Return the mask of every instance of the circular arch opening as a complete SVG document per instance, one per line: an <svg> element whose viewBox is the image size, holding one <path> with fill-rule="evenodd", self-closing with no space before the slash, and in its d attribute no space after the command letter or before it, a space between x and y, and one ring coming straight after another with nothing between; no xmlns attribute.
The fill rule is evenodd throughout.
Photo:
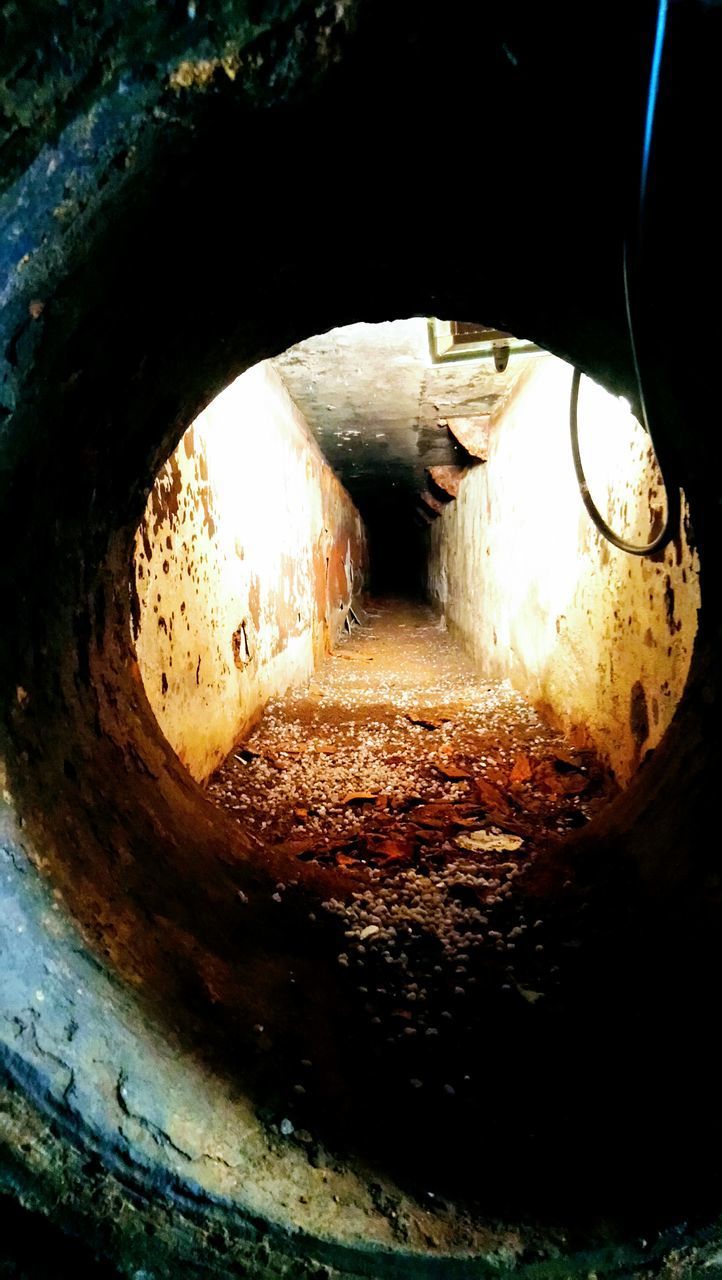
<svg viewBox="0 0 722 1280"><path fill-rule="evenodd" d="M383 1148L385 1162L403 1179L411 1173L415 1187L425 1182L434 1184L425 1192L432 1199L452 1192L463 1197L468 1187L485 1183L478 1178L474 1153L482 1147L493 1169L493 1192L487 1182L483 1194L499 1207L508 1193L533 1214L549 1211L554 1202L571 1204L571 1186L565 1175L554 1189L555 1163L548 1155L549 1146L556 1141L561 1152L560 1166L574 1168L573 1180L578 1188L581 1176L582 1152L575 1147L581 1117L590 1089L589 1074L571 1086L564 1066L576 1052L561 1029L574 1027L574 1036L580 1031L579 999L586 1006L601 996L604 1013L595 1007L592 1020L609 1015L610 1003L619 999L619 990L614 998L609 954L620 964L618 978L625 987L631 976L615 952L619 942L617 904L623 899L631 949L637 949L636 891L628 870L602 852L594 870L573 846L547 850L518 892L518 916L497 896L499 881L482 880L481 900L469 865L453 866L455 880L448 895L453 911L439 911L439 903L433 902L431 912L419 886L431 890L441 886L437 847L426 843L433 838L413 821L420 813L439 829L438 844L458 853L448 838L465 837L463 825L477 829L484 822L501 824L493 829L508 838L510 831L516 833L504 849L503 839L489 865L479 868L477 850L475 876L500 875L497 864L516 875L519 867L499 859L508 858L511 845L538 842L545 820L539 806L526 812L526 826L522 804L500 811L511 798L499 793L499 784L509 785L509 769L527 767L530 775L511 779L517 786L517 797L533 772L551 764L549 752L556 750L563 780L555 793L578 796L589 784L589 763L581 755L569 756L558 742L554 748L547 740L532 760L521 749L507 760L506 776L499 769L499 756L491 756L493 780L485 777L486 769L476 781L482 788L482 795L470 797L467 787L473 767L468 748L463 760L458 758L460 746L446 764L452 769L443 783L427 796L412 790L421 785L417 777L411 780L410 827L406 830L397 814L380 817L374 811L370 825L374 830L362 854L350 855L349 835L358 834L364 823L353 818L344 832L342 824L335 831L325 805L339 799L325 792L316 804L325 803L317 820L314 820L312 791L304 793L304 784L312 788L317 778L304 783L304 768L296 769L290 782L286 776L275 789L286 807L280 826L269 820L271 808L279 804L271 779L275 770L290 771L292 758L301 754L305 734L322 742L322 750L334 750L329 724L338 715L338 705L330 707L326 723L302 698L299 720L282 716L267 739L252 740L213 788L216 798L227 796L229 787L234 800L237 791L246 792L249 780L249 761L260 760L254 798L241 815L252 848L259 836L266 849L272 836L267 894L279 907L289 891L291 897L305 885L316 898L311 903L301 895L301 913L313 934L326 933L326 926L319 926L319 904L341 918L330 952L346 971L351 952L351 968L358 967L349 983L341 973L343 1013L350 1019L342 1038L351 1053L341 1061L334 1045L330 1076L313 1099L308 1064L321 1071L324 1032L318 1021L302 1018L311 1037L284 1059L276 1102L275 1126L284 1125L288 1136L299 1130L305 1142L326 1125L325 1132L342 1145L357 1142L363 1132L362 1154L373 1163ZM219 538L219 548L212 548L217 529L224 522L223 493L214 493L213 469L226 480L230 456L228 455L230 437L235 458L250 457L251 441L244 440L242 424L264 437L278 429L279 415L287 414L280 429L280 445L291 455L298 448L297 432L309 431L289 397L288 386L314 389L307 406L309 411L333 398L337 388L315 377L314 359L323 364L332 350L339 382L348 389L349 379L345 360L357 368L360 359L365 372L376 383L382 373L374 367L368 344L377 343L377 359L389 361L388 343L403 340L394 334L404 329L403 341L413 325L354 326L302 343L289 353L239 378L194 425L192 434L186 434L171 464L157 482L137 538L135 571L145 594L133 627L143 635L143 627L151 632L141 665L147 686L153 678L159 687L151 692L151 702L170 734L179 735L176 744L199 779L206 780L229 744L235 748L254 724L268 688L256 669L247 670L256 655L258 616L248 625L243 659L234 670L226 653L222 674L228 677L234 691L228 700L222 680L210 677L208 689L201 690L197 655L199 646L205 655L209 629L220 656L225 649L231 650L237 633L226 635L236 615L249 613L248 601L234 600L229 613L220 580L213 585L219 561L240 555L251 592L258 592L258 563L253 561L252 525L259 521L256 508L241 532L234 522L243 499L232 490L231 534ZM527 362L522 391L522 408L512 399L511 408L499 392L500 410L495 416L494 429L502 436L511 431L511 443L497 448L496 469L501 468L501 480L485 481L481 499L488 504L488 484L499 484L502 495L506 484L523 488L523 502L529 502L529 478L539 480L539 457L529 457L529 439L522 433L556 426L561 415L563 447L568 449L566 414L571 370L551 357ZM642 606L650 608L650 620L666 615L668 570L687 559L679 580L689 582L689 609L694 625L699 601L687 536L683 531L665 558L661 556L641 573L636 591L643 593L643 605L630 603L628 608L640 614ZM594 1153L594 1197L600 1195L600 1181L608 1182L610 1174L602 1153L611 1133L610 1113L617 1113L611 1145L606 1148L617 1153L633 1116L638 1124L641 1118L640 1097L624 1098L624 1114L619 1123L620 1093L610 1090L610 1108L600 1107L595 1126L599 1146ZM257 534L265 553L272 536L273 520L277 521L286 553L292 545L299 552L305 534L297 532L288 538L284 523L288 512L309 510L314 505L291 487L275 453L277 440L270 445L278 472L272 478L282 497L263 496L272 521ZM341 554L351 571L344 577L340 622L351 605L365 563L365 549L345 507L342 508L339 527ZM614 586L616 573L623 592L627 587L628 558L620 555L614 567L608 568L608 552L600 540L594 546L594 562L587 571L594 590L607 597L617 589ZM323 591L320 617L312 612L318 604L318 584L314 584L312 561L307 584L311 614L297 630L322 622L322 653L329 638L329 622L340 601L329 599L328 557L322 557ZM617 414L617 447L627 457L631 425L627 409L597 389L596 426ZM231 701L234 719L225 747L214 744L214 754L208 755L208 706ZM253 1030L259 1041L251 1049L268 1077L267 1056L278 1032L268 1033L275 1016L259 1001ZM616 726L618 740L625 730L631 735L628 773L640 762L638 731L639 712L634 693L641 682L632 680L631 709L623 725ZM457 931L456 942L444 954L425 955L411 932L427 926L443 941L443 929ZM375 889L366 895L364 881L369 866L385 866L387 857L398 858L403 869L398 881L391 875L380 893ZM505 1111L496 1131L489 1117L489 1101L501 1082L515 1100L515 1117L511 1120ZM569 493L553 490L539 498L542 511L550 504L558 510L571 495L575 516L563 526L568 538L569 527L576 529L579 497L570 475ZM167 669L174 653L188 659L186 677L181 677L176 693L158 675L161 666ZM419 840L424 854L430 856L422 876L410 876L405 868L417 850L409 856L409 831ZM642 488L642 507L650 496L648 443L634 439L640 462L645 461L636 483ZM354 797L349 803L372 801L368 783L342 769L346 791ZM406 732L423 738L427 729L439 730L444 720L443 708L435 707L430 722L411 715L412 728ZM536 964L545 971L522 973L518 964L508 963L520 959L510 953L518 949L544 954ZM248 464L252 488L257 490L262 478L268 484L271 473L264 456ZM459 801L462 825L453 829L439 820L444 802ZM200 623L188 619L184 601L190 590L201 596L202 609L206 610ZM280 645L273 599L264 622L272 639L274 658ZM481 957L481 965L468 968L468 949L475 950L478 940L492 946L491 964L488 954ZM629 622L626 608L617 645L630 663ZM527 570L538 601L539 566L546 563L544 553ZM615 651L613 635L601 620L601 649ZM513 534L513 523L504 525L495 546L506 548ZM338 509L318 512L320 524L315 534L338 517ZM414 752L409 742L381 748L399 752L404 760ZM603 847L612 822L608 814L598 820ZM532 1150L545 1152L540 1165L535 1165L525 1144L533 1133ZM457 378L468 411L468 371ZM259 700L250 704L236 700L236 685L239 680L247 696ZM547 715L563 722L563 712L540 699ZM181 624L181 641L176 651L168 626ZM439 1052L439 1025L443 1033L446 1019L453 1023L453 1033L442 1038L443 1050ZM283 620L291 584L282 576ZM312 642L301 675L310 675L314 654ZM395 794L393 782L388 783L392 810L405 797ZM576 828L582 817L578 808L565 814ZM283 670L278 687L283 690L294 677ZM601 1078L607 1079L611 1066L602 1053ZM639 638L639 653L650 643L645 628ZM533 1068L535 1091L529 1092L530 1063L544 1064ZM286 1073L296 1064L307 1064L303 1071L297 1066L293 1084ZM272 580L275 566L272 560L261 560ZM353 391L349 392L345 412L353 416ZM465 417L456 430L480 426ZM210 537L208 544L194 532L202 526ZM589 1200L592 1194L588 1182L582 1191L580 1200ZM342 656L366 660L357 648ZM200 729L202 741L194 756L194 735ZM495 905L501 903L499 917L490 920L483 911L494 915ZM620 517L628 497L616 498ZM420 1049L417 1034L433 1037ZM297 987L296 970L289 970L290 986ZM430 994L433 1009L418 1009ZM552 969L554 990L547 992L549 969ZM539 1094L545 1099L543 1120L539 1115ZM331 1024L337 1030L341 1015L336 1009ZM332 784L338 791L338 770L331 771ZM577 562L584 553L574 546L572 559ZM198 565L205 564L202 574L206 585L199 584ZM550 933L532 933L551 922ZM610 474L615 475L620 459L612 460ZM370 1081L375 1082L365 1106L364 1098ZM543 448L554 451L551 437L543 442ZM528 529L521 529L520 547L528 537ZM224 617L226 626L216 626L217 613ZM452 739L448 734L442 750L449 751ZM446 960L448 976L435 961ZM519 547L511 547L512 561L519 556ZM609 608L610 617L618 618L619 608ZM157 645L160 642L165 658L158 660ZM315 454L306 436L303 448ZM292 812L291 794L301 812ZM367 395L364 384L358 390L362 400ZM415 624L405 613L403 626ZM332 1114L334 1097L341 1113ZM347 690L342 686L335 696L343 698ZM454 779L454 769L461 765L458 776L466 781ZM431 801L431 805L415 807L417 801ZM614 925L604 919L612 909ZM657 602L649 589L656 582ZM334 643L339 639L339 627L332 633ZM608 451L613 452L615 441L608 439ZM170 591L168 556L172 559ZM547 560L559 567L547 549ZM415 322L425 333L426 321ZM284 387L279 376L283 370L287 381ZM305 980L315 983L312 969ZM572 1120L563 1140L566 1119ZM319 1096L323 1114L321 1121L318 1113ZM659 1194L655 1185L650 1204ZM517 1005L508 1007L512 993ZM598 812L601 795L592 808ZM458 998L465 997L462 1013ZM360 353L354 344L366 344ZM511 467L511 476L506 476L504 467ZM321 1033L321 1045L312 1040ZM371 418L379 411L371 405ZM572 649L580 637L572 637ZM429 920L437 912L442 919ZM492 743L491 750L499 747L499 741ZM484 545L478 555L488 554ZM198 690L195 708L192 695ZM584 546L586 529L580 535ZM502 391L508 396L510 383ZM667 683L663 672L659 683ZM567 712L567 723L575 723ZM309 943L311 953L315 950L314 942ZM672 620L674 630L682 629Z"/></svg>

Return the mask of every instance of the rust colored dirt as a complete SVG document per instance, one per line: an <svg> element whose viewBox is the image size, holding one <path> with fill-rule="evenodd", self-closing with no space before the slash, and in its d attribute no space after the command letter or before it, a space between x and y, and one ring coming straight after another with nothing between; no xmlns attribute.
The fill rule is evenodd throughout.
<svg viewBox="0 0 722 1280"><path fill-rule="evenodd" d="M564 969L579 947L576 912L560 915L558 901L550 902L547 916L539 886L546 859L552 862L564 834L583 825L614 791L614 785L590 753L571 750L508 685L483 681L431 612L422 606L386 601L370 606L369 626L353 630L307 688L271 704L255 733L237 749L209 786L216 799L288 858L290 881L303 861L331 866L354 877L348 894L326 900L321 907L337 925L338 964L348 973L349 1006L358 1006L357 1027L390 1091L417 1095L427 1123L439 1107L457 1108L460 1123L472 1098L478 1096L480 1057L488 1062L487 1033L529 1016L556 1018L564 1000Z"/></svg>
<svg viewBox="0 0 722 1280"><path fill-rule="evenodd" d="M427 855L452 854L458 846L448 842L464 828L492 824L523 838L520 867L565 832L583 825L615 790L592 753L572 749L507 683L485 681L427 608L399 602L373 605L366 628L354 628L305 689L271 703L257 731L237 749L211 782L210 793L271 844L303 859L357 869L403 861L418 867ZM409 857L394 859L373 851L380 837L405 840Z"/></svg>

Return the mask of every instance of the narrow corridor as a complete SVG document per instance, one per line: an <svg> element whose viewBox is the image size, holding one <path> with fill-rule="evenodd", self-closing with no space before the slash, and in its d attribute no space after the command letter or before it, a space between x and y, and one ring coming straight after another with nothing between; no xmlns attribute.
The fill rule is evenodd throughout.
<svg viewBox="0 0 722 1280"><path fill-rule="evenodd" d="M645 914L637 868L648 834L641 820L632 858L619 847L615 814L633 813L688 677L699 599L698 563L689 526L654 560L611 552L583 509L570 451L568 421L573 369L553 356L521 347L503 371L491 352L448 365L434 361L428 321L418 317L376 325L361 322L309 338L237 376L197 417L157 476L135 537L132 636L149 711L184 773L187 801L198 806L199 832L188 827L189 803L177 810L191 882L189 911L170 923L171 949L181 939L193 1007L209 1014L204 1042L252 1104L261 1149L302 1181L286 1201L308 1218L315 1187L331 1215L363 1205L363 1238L375 1214L399 1246L441 1247L430 1214L457 1247L474 1249L488 1214L603 1218L639 1197L639 1164L619 1162L632 1134L649 1174L647 1212L660 1220L659 1169L666 1199L688 1197L682 1139L673 1160L656 1118L674 1070L662 1017L655 1035L638 1010L685 980L664 931L656 938ZM582 397L583 451L594 491L609 495L608 516L631 539L644 542L662 497L648 440L626 404L585 379ZM363 1190L329 1190L330 1171L344 1178L358 1170ZM615 1062L621 1045L638 1066L633 1080Z"/></svg>

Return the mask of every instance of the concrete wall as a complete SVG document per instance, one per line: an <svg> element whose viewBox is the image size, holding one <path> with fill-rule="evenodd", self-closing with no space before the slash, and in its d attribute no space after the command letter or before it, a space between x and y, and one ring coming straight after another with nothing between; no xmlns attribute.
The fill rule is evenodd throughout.
<svg viewBox="0 0 722 1280"><path fill-rule="evenodd" d="M359 514L319 452L305 422L277 375L264 363L246 372L222 392L192 424L157 479L136 537L133 574L137 596L134 618L136 654L147 694L161 730L195 778L206 779L239 740L269 698L308 677L343 625L350 596L363 585L366 561L365 536Z"/></svg>
<svg viewBox="0 0 722 1280"><path fill-rule="evenodd" d="M699 603L698 561L685 532L656 559L633 557L614 549L596 531L582 505L574 475L569 438L569 398L572 370L566 363L546 355L533 362L491 424L489 459L464 477L457 500L448 507L430 531L429 592L467 648L490 677L507 677L579 745L594 745L624 783L646 753L658 743L670 721L686 681L696 629ZM615 530L631 541L649 541L650 506L661 521L663 494L645 433L623 403L586 378L582 380L579 409L580 444L591 494Z"/></svg>

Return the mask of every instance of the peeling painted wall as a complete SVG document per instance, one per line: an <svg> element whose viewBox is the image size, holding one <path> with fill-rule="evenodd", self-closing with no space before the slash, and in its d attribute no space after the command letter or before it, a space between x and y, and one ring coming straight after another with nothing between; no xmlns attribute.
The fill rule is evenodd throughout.
<svg viewBox="0 0 722 1280"><path fill-rule="evenodd" d="M616 550L597 532L582 505L574 473L569 438L570 365L548 355L535 361L492 421L488 462L473 469L462 481L458 496L431 529L428 590L449 624L490 678L507 677L580 746L594 745L624 783L649 750L655 747L669 724L687 679L700 605L698 563L684 510L681 535L655 558L634 557ZM586 378L582 380L579 409L580 446L591 494L613 528L630 541L649 541L651 510L655 533L663 516L663 491L646 435L623 403Z"/></svg>
<svg viewBox="0 0 722 1280"><path fill-rule="evenodd" d="M351 596L362 587L366 569L365 535L359 513L319 452L302 415L267 362L250 369L224 390L193 423L157 478L136 537L133 570L135 590L134 627L137 658L148 697L163 733L195 778L206 779L238 741L268 699L309 676L342 627Z"/></svg>

